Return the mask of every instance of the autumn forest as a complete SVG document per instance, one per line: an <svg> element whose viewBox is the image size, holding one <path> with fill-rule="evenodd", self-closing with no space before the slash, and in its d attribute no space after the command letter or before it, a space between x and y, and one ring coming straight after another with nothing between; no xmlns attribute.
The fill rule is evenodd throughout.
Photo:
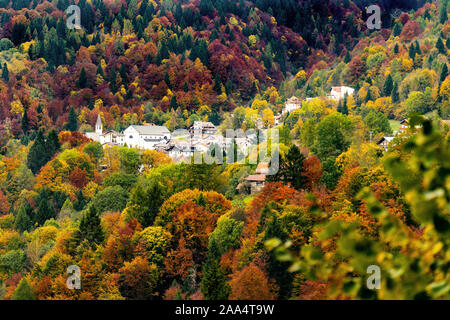
<svg viewBox="0 0 450 320"><path fill-rule="evenodd" d="M351 0L0 0L0 300L253 300L450 299L450 29L448 0L378 1ZM194 163L194 151L230 159L251 144L251 137L225 139L226 130L258 132L255 149L268 148L269 160L253 162L245 152L242 162ZM370 28L367 7L376 4L379 10L379 28ZM81 26L70 28L68 7L74 8ZM174 132L184 128L191 144L187 145ZM272 173L269 169L277 153L280 166ZM278 142L265 135L277 131Z"/></svg>

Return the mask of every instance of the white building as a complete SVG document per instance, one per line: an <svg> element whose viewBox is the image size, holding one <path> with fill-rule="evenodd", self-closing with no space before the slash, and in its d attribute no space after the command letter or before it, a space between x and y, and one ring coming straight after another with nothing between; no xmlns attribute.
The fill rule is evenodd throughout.
<svg viewBox="0 0 450 320"><path fill-rule="evenodd" d="M329 95L327 95L327 98L338 101L344 99L345 95L349 96L353 94L355 90L353 88L345 86L339 86L337 87L332 87L331 91Z"/></svg>
<svg viewBox="0 0 450 320"><path fill-rule="evenodd" d="M301 108L301 100L294 96L293 96L286 101L285 106L282 112L282 114L289 113Z"/></svg>
<svg viewBox="0 0 450 320"><path fill-rule="evenodd" d="M101 120L100 114L98 114L98 115L95 127L95 131L93 132L86 132L85 135L88 138L94 141L101 143L101 137L103 133L102 121Z"/></svg>
<svg viewBox="0 0 450 320"><path fill-rule="evenodd" d="M163 126L151 126L137 125L133 125L124 130L124 141L127 145L129 147L144 149L154 149L156 145L166 141L171 141L171 134L167 127Z"/></svg>
<svg viewBox="0 0 450 320"><path fill-rule="evenodd" d="M217 128L211 122L195 121L194 122L189 129L189 132L191 136L191 139L193 142L200 141L206 138L211 135L213 135L217 132Z"/></svg>
<svg viewBox="0 0 450 320"><path fill-rule="evenodd" d="M114 145L123 146L124 142L124 135L116 131L112 130L103 133L103 128L100 114L99 114L96 121L95 130L94 132L86 132L85 135L86 137L103 145Z"/></svg>

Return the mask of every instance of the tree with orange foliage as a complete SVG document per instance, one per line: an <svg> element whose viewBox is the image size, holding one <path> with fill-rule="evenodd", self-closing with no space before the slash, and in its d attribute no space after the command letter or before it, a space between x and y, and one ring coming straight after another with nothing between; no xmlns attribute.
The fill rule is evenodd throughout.
<svg viewBox="0 0 450 320"><path fill-rule="evenodd" d="M156 288L158 280L157 267L152 264L150 265L145 258L138 256L130 262L125 262L125 264L119 271L120 278L119 279L119 288L121 295L129 299L136 300L149 300L157 293L153 291Z"/></svg>
<svg viewBox="0 0 450 320"><path fill-rule="evenodd" d="M0 191L0 215L3 215L8 213L10 208L10 204L7 198L1 190Z"/></svg>
<svg viewBox="0 0 450 320"><path fill-rule="evenodd" d="M306 188L310 190L317 187L320 183L321 178L323 173L323 169L321 163L319 159L316 155L312 155L305 160L303 164L303 170L302 175L304 175Z"/></svg>
<svg viewBox="0 0 450 320"><path fill-rule="evenodd" d="M231 287L231 291L230 300L273 300L276 298L276 294L271 291L271 287L268 279L265 273L264 273L256 264L252 263L241 270L233 273L232 278L230 282Z"/></svg>

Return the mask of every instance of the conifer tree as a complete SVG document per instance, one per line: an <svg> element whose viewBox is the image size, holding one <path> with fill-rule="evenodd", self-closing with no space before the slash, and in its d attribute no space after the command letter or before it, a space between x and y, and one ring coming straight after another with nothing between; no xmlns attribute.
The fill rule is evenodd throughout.
<svg viewBox="0 0 450 320"><path fill-rule="evenodd" d="M303 169L303 164L305 157L300 150L296 145L292 145L285 156L280 160L279 169L275 175L267 176L267 181L280 181L286 184L290 184L294 189L300 190L304 185L304 179L302 175Z"/></svg>
<svg viewBox="0 0 450 320"><path fill-rule="evenodd" d="M447 1L441 1L440 13L439 17L441 25L446 23L448 19L447 10Z"/></svg>
<svg viewBox="0 0 450 320"><path fill-rule="evenodd" d="M217 243L215 239L211 239L208 250L207 258L204 264L202 269L201 290L205 299L210 300L226 300L230 293L230 286L228 285L225 273L222 269L219 262L220 257L219 248Z"/></svg>
<svg viewBox="0 0 450 320"><path fill-rule="evenodd" d="M26 231L30 229L32 225L32 221L28 215L24 206L21 206L15 218L14 227L17 231L22 232Z"/></svg>
<svg viewBox="0 0 450 320"><path fill-rule="evenodd" d="M448 68L446 63L444 63L442 69L441 68L440 81L443 82L445 80L448 75Z"/></svg>
<svg viewBox="0 0 450 320"><path fill-rule="evenodd" d="M351 57L348 50L347 50L344 60L345 63L349 63L351 61Z"/></svg>
<svg viewBox="0 0 450 320"><path fill-rule="evenodd" d="M389 74L386 79L384 85L383 90L384 96L390 96L393 89L393 80L391 74Z"/></svg>
<svg viewBox="0 0 450 320"><path fill-rule="evenodd" d="M391 95L392 101L394 103L398 103L400 100L398 89L398 84L396 83L394 83Z"/></svg>
<svg viewBox="0 0 450 320"><path fill-rule="evenodd" d="M28 154L27 163L31 171L35 174L46 164L48 156L47 154L46 143L44 135L41 129L37 135L35 141L31 147Z"/></svg>
<svg viewBox="0 0 450 320"><path fill-rule="evenodd" d="M78 130L78 121L76 113L73 107L72 106L69 112L68 121L66 126L67 130L74 132Z"/></svg>
<svg viewBox="0 0 450 320"><path fill-rule="evenodd" d="M394 37L396 37L400 35L402 30L402 26L401 26L400 22L396 22L393 28L392 33Z"/></svg>
<svg viewBox="0 0 450 320"><path fill-rule="evenodd" d="M436 48L438 49L439 53L444 54L446 54L446 50L444 45L442 39L439 37L436 43Z"/></svg>
<svg viewBox="0 0 450 320"><path fill-rule="evenodd" d="M38 225L42 225L48 220L54 218L56 218L56 214L55 210L53 206L50 202L47 196L44 195L41 199L35 216L35 220Z"/></svg>
<svg viewBox="0 0 450 320"><path fill-rule="evenodd" d="M36 300L36 297L33 289L26 278L22 278L18 286L11 296L11 300Z"/></svg>
<svg viewBox="0 0 450 320"><path fill-rule="evenodd" d="M6 63L6 61L3 65L2 72L2 77L5 82L9 82L9 72L8 67Z"/></svg>
<svg viewBox="0 0 450 320"><path fill-rule="evenodd" d="M79 78L77 83L79 88L81 89L89 87L88 86L88 79L84 68L83 66L80 72Z"/></svg>
<svg viewBox="0 0 450 320"><path fill-rule="evenodd" d="M92 247L96 244L101 244L104 239L104 234L101 226L100 219L99 215L95 207L96 206L91 205L86 213L82 217L80 223L79 229L77 231L80 242L84 240L84 239L88 240Z"/></svg>

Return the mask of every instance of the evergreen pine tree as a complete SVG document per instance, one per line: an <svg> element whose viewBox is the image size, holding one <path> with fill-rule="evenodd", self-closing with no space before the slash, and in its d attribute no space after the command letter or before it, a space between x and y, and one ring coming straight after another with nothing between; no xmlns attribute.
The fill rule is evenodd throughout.
<svg viewBox="0 0 450 320"><path fill-rule="evenodd" d="M22 130L25 136L27 134L30 128L29 127L28 110L28 108L25 108L24 111L21 122L22 128Z"/></svg>
<svg viewBox="0 0 450 320"><path fill-rule="evenodd" d="M14 227L17 231L22 232L27 231L31 228L32 224L32 222L26 211L25 207L21 206L19 209L17 214L15 218Z"/></svg>
<svg viewBox="0 0 450 320"><path fill-rule="evenodd" d="M3 65L2 72L2 77L5 82L9 82L10 77L9 76L9 72L8 67L6 63L6 61Z"/></svg>
<svg viewBox="0 0 450 320"><path fill-rule="evenodd" d="M88 79L84 68L83 66L80 72L79 78L77 83L79 88L81 89L89 87L88 86Z"/></svg>
<svg viewBox="0 0 450 320"><path fill-rule="evenodd" d="M179 107L178 106L176 95L173 95L170 101L170 108L174 110L175 110Z"/></svg>
<svg viewBox="0 0 450 320"><path fill-rule="evenodd" d="M399 53L399 47L397 43L394 48L394 53L397 54Z"/></svg>
<svg viewBox="0 0 450 320"><path fill-rule="evenodd" d="M440 77L440 81L443 82L446 78L448 75L448 68L446 63L444 63L442 68L441 70Z"/></svg>
<svg viewBox="0 0 450 320"><path fill-rule="evenodd" d="M220 257L219 248L216 240L212 239L209 245L207 258L204 264L202 269L201 290L206 300L226 300L228 297L231 291L227 281L225 273L222 269L219 262Z"/></svg>
<svg viewBox="0 0 450 320"><path fill-rule="evenodd" d="M43 132L40 130L37 135L34 143L31 147L29 153L28 152L27 164L31 171L35 174L46 164L48 157L45 138Z"/></svg>
<svg viewBox="0 0 450 320"><path fill-rule="evenodd" d="M48 220L54 218L56 218L56 214L55 210L53 206L50 202L47 196L42 196L35 216L35 221L38 225L42 225Z"/></svg>
<svg viewBox="0 0 450 320"><path fill-rule="evenodd" d="M394 37L396 37L400 35L402 30L402 26L401 26L400 22L396 22L393 28L392 33Z"/></svg>
<svg viewBox="0 0 450 320"><path fill-rule="evenodd" d="M26 278L22 278L18 286L13 293L11 297L11 300L36 300L36 297L33 289Z"/></svg>
<svg viewBox="0 0 450 320"><path fill-rule="evenodd" d="M397 83L394 83L392 93L391 92L392 103L398 103L400 100L398 89L398 87Z"/></svg>
<svg viewBox="0 0 450 320"><path fill-rule="evenodd" d="M386 79L384 85L383 90L384 96L390 96L393 89L393 80L391 74L389 74Z"/></svg>
<svg viewBox="0 0 450 320"><path fill-rule="evenodd" d="M447 1L441 1L440 13L439 17L441 25L446 23L448 19L447 10Z"/></svg>
<svg viewBox="0 0 450 320"><path fill-rule="evenodd" d="M284 155L280 161L279 170L275 175L267 176L267 181L280 181L286 184L290 184L294 188L298 190L304 187L304 179L302 175L303 169L303 164L305 157L300 150L296 145L292 145L285 156Z"/></svg>
<svg viewBox="0 0 450 320"><path fill-rule="evenodd" d="M372 100L371 91L370 86L367 90L366 99L365 97L365 102L367 102L371 100Z"/></svg>
<svg viewBox="0 0 450 320"><path fill-rule="evenodd" d="M91 245L97 244L101 244L104 239L104 234L101 226L100 219L95 206L91 205L86 213L82 217L80 223L79 229L77 231L80 241L83 241L84 239L88 240Z"/></svg>
<svg viewBox="0 0 450 320"><path fill-rule="evenodd" d="M348 115L348 110L347 101L348 97L347 99L347 94L345 94L343 102L342 107L341 113L345 115Z"/></svg>
<svg viewBox="0 0 450 320"><path fill-rule="evenodd" d="M446 50L441 38L439 37L436 43L436 48L438 49L439 53L444 54L446 54Z"/></svg>
<svg viewBox="0 0 450 320"><path fill-rule="evenodd" d="M214 86L213 88L216 93L220 95L222 92L222 82L220 78L219 74L216 73L214 79Z"/></svg>
<svg viewBox="0 0 450 320"><path fill-rule="evenodd" d="M51 158L58 152L61 146L59 140L57 132L53 128L48 135L47 140L47 148L50 159Z"/></svg>
<svg viewBox="0 0 450 320"><path fill-rule="evenodd" d="M409 48L409 55L412 60L416 59L415 58L416 52L414 44L411 44Z"/></svg>
<svg viewBox="0 0 450 320"><path fill-rule="evenodd" d="M347 50L344 60L345 63L349 63L351 61L351 57L348 50Z"/></svg>
<svg viewBox="0 0 450 320"><path fill-rule="evenodd" d="M73 107L72 106L69 112L67 125L66 126L67 130L74 132L76 132L78 129L78 122L76 113Z"/></svg>
<svg viewBox="0 0 450 320"><path fill-rule="evenodd" d="M80 211L83 210L86 203L85 199L81 190L80 189L77 193L77 198L73 205L73 206L76 211Z"/></svg>

